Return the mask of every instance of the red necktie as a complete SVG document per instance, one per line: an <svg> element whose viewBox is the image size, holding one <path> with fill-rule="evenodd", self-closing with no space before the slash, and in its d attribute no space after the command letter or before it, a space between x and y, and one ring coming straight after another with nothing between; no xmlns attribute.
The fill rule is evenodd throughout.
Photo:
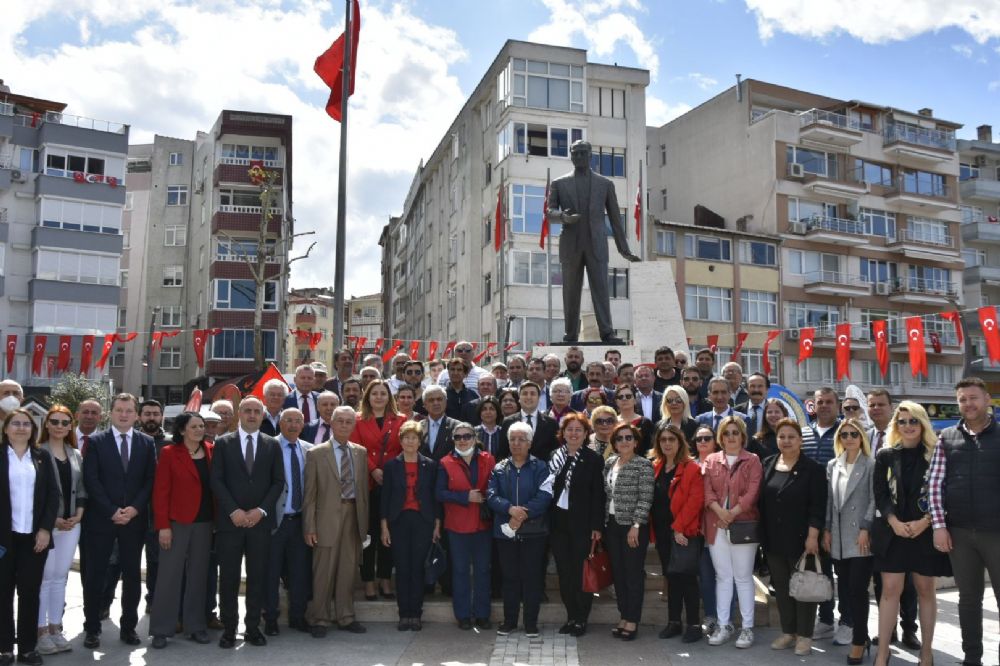
<svg viewBox="0 0 1000 666"><path fill-rule="evenodd" d="M302 410L304 421L307 425L311 421L311 417L309 405L309 399L308 394L303 395Z"/></svg>
<svg viewBox="0 0 1000 666"><path fill-rule="evenodd" d="M89 435L84 435L82 439L81 455L86 455L87 449L89 445Z"/></svg>

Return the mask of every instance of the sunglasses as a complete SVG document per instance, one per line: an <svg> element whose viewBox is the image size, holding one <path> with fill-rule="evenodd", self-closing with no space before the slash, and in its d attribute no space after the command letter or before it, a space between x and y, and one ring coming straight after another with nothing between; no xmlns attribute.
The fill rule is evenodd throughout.
<svg viewBox="0 0 1000 666"><path fill-rule="evenodd" d="M474 439L475 435L470 433L466 433L462 434L454 434L453 439L457 441L466 441Z"/></svg>
<svg viewBox="0 0 1000 666"><path fill-rule="evenodd" d="M407 370L403 373L406 375L419 375L423 374L423 370L414 370L410 369L412 370Z"/></svg>
<svg viewBox="0 0 1000 666"><path fill-rule="evenodd" d="M857 431L843 431L839 434L841 439L861 439L861 433Z"/></svg>
<svg viewBox="0 0 1000 666"><path fill-rule="evenodd" d="M728 430L730 431L725 431L721 434L724 436L741 436L742 434L740 431L736 430Z"/></svg>
<svg viewBox="0 0 1000 666"><path fill-rule="evenodd" d="M846 405L842 407L843 411L848 412L852 412L861 411L861 406Z"/></svg>
<svg viewBox="0 0 1000 666"><path fill-rule="evenodd" d="M616 396L616 400L621 400L632 399L635 397L631 394L620 394Z"/></svg>
<svg viewBox="0 0 1000 666"><path fill-rule="evenodd" d="M594 419L594 425L610 425L616 422L616 419L612 417L606 418L600 418Z"/></svg>
<svg viewBox="0 0 1000 666"><path fill-rule="evenodd" d="M678 398L672 398L665 401L669 405L681 405L683 404L683 400Z"/></svg>
<svg viewBox="0 0 1000 666"><path fill-rule="evenodd" d="M48 422L49 425L60 427L66 427L70 426L72 422L69 420L62 420L50 419Z"/></svg>
<svg viewBox="0 0 1000 666"><path fill-rule="evenodd" d="M714 440L714 437L709 435L705 435L707 436L698 436L694 438L695 443L696 442L710 442Z"/></svg>
<svg viewBox="0 0 1000 666"><path fill-rule="evenodd" d="M636 438L632 435L622 435L617 437L613 440L616 442L629 441L634 441L635 439Z"/></svg>
<svg viewBox="0 0 1000 666"><path fill-rule="evenodd" d="M908 419L897 419L896 423L898 427L919 425L920 421L916 418L910 418Z"/></svg>

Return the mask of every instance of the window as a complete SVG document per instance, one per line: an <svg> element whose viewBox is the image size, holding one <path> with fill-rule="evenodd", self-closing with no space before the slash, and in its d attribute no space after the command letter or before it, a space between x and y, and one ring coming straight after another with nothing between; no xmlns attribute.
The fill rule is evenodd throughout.
<svg viewBox="0 0 1000 666"><path fill-rule="evenodd" d="M804 303L793 303L786 304L786 325L791 328L813 327L817 329L817 336L824 335L829 336L833 335L836 324L841 323L841 314L838 306Z"/></svg>
<svg viewBox="0 0 1000 666"><path fill-rule="evenodd" d="M975 223L984 223L986 219L983 208L978 206L962 205L961 204L960 209L962 216L962 224Z"/></svg>
<svg viewBox="0 0 1000 666"><path fill-rule="evenodd" d="M896 343L903 339L900 335L899 327L901 321L899 316L899 312L879 309L861 309L861 329L858 333L858 338L864 340L874 341L874 336L872 332L872 324L876 321L887 321L888 338L890 343Z"/></svg>
<svg viewBox="0 0 1000 666"><path fill-rule="evenodd" d="M179 265L173 265L169 266L164 266L162 285L164 287L179 287L183 286L183 266Z"/></svg>
<svg viewBox="0 0 1000 666"><path fill-rule="evenodd" d="M121 157L84 152L76 149L71 153L61 149L45 148L45 174L51 176L73 178L75 173L82 173L89 176L100 176L100 178L87 178L92 182L104 182L104 177L114 177L121 181L125 171L125 159Z"/></svg>
<svg viewBox="0 0 1000 666"><path fill-rule="evenodd" d="M871 184L883 186L891 186L893 182L891 167L885 165L855 158L854 163L854 171L853 175L856 180L865 182Z"/></svg>
<svg viewBox="0 0 1000 666"><path fill-rule="evenodd" d="M721 261L731 261L731 241L727 239L722 239L710 236L698 236L687 234L685 237L685 257L691 259L695 259Z"/></svg>
<svg viewBox="0 0 1000 666"><path fill-rule="evenodd" d="M118 286L120 260L118 256L111 256L88 254L70 251L42 249L35 253L35 276L40 279L113 286Z"/></svg>
<svg viewBox="0 0 1000 666"><path fill-rule="evenodd" d="M256 241L237 239L233 240L227 239L218 239L216 249L216 260L229 261L240 261L247 257L255 262L259 245ZM273 254L272 250L275 246L276 241L272 240L267 240L266 245L269 254ZM277 261L277 257L269 256L268 261Z"/></svg>
<svg viewBox="0 0 1000 666"><path fill-rule="evenodd" d="M122 226L122 206L117 206L44 196L39 201L39 214L42 226L53 228L100 233L119 234Z"/></svg>
<svg viewBox="0 0 1000 666"><path fill-rule="evenodd" d="M531 124L523 122L511 122L498 132L498 159L502 160L511 153L545 157L569 157L569 147L573 142L584 139L584 128L550 127L543 124Z"/></svg>
<svg viewBox="0 0 1000 666"><path fill-rule="evenodd" d="M914 291L940 293L951 293L953 288L950 278L950 270L934 267L909 265L909 289Z"/></svg>
<svg viewBox="0 0 1000 666"><path fill-rule="evenodd" d="M165 246L186 246L186 227L182 225L171 225L165 227Z"/></svg>
<svg viewBox="0 0 1000 666"><path fill-rule="evenodd" d="M901 364L898 362L890 362L888 374L885 378L882 376L880 367L877 361L868 360L860 361L861 373L861 383L874 386L898 386L900 383L900 374Z"/></svg>
<svg viewBox="0 0 1000 666"><path fill-rule="evenodd" d="M38 333L54 333L62 335L72 335L103 334L116 328L118 309L116 305L83 304L51 301L35 301L32 305L32 328Z"/></svg>
<svg viewBox="0 0 1000 666"><path fill-rule="evenodd" d="M933 315L925 315L923 319L925 338L930 344L930 333L936 333L941 344L951 346L957 346L958 342L953 323L940 317L940 315L935 314Z"/></svg>
<svg viewBox="0 0 1000 666"><path fill-rule="evenodd" d="M119 272L119 284L122 289L128 288L128 269L120 269Z"/></svg>
<svg viewBox="0 0 1000 666"><path fill-rule="evenodd" d="M979 178L980 174L980 168L974 164L960 163L959 181L963 181L971 179Z"/></svg>
<svg viewBox="0 0 1000 666"><path fill-rule="evenodd" d="M183 206L188 204L188 190L187 186L167 186L167 200L166 205L171 206Z"/></svg>
<svg viewBox="0 0 1000 666"><path fill-rule="evenodd" d="M596 115L602 117L621 118L625 118L625 90L612 88L597 87L592 90L596 93L596 98L598 106L598 111Z"/></svg>
<svg viewBox="0 0 1000 666"><path fill-rule="evenodd" d="M254 331L245 329L227 329L212 337L210 342L211 358L216 359L243 360L254 360ZM275 360L275 348L276 332L272 330L261 330L264 355L266 360Z"/></svg>
<svg viewBox="0 0 1000 666"><path fill-rule="evenodd" d="M165 347L160 350L159 357L159 369L181 369L181 349L178 347Z"/></svg>
<svg viewBox="0 0 1000 666"><path fill-rule="evenodd" d="M623 299L628 298L629 280L629 273L627 268L609 268L608 281L608 288L609 294L611 299L619 298Z"/></svg>
<svg viewBox="0 0 1000 666"><path fill-rule="evenodd" d="M590 166L595 172L608 177L626 177L626 171L625 149L594 146L592 150Z"/></svg>
<svg viewBox="0 0 1000 666"><path fill-rule="evenodd" d="M812 357L806 359L801 363L795 366L796 381L800 383L817 384L821 383L826 384L834 382L834 358Z"/></svg>
<svg viewBox="0 0 1000 666"><path fill-rule="evenodd" d="M741 353L741 363L745 377L753 373L764 373L762 350L750 350L744 349ZM777 372L780 367L779 356L779 352L773 350L769 352L770 363L772 372L771 377L777 377Z"/></svg>
<svg viewBox="0 0 1000 666"><path fill-rule="evenodd" d="M513 349L518 353L523 353L534 348L537 342L547 342L561 339L564 332L564 319L554 319L550 321L543 317L528 317L516 316L512 318L510 329L510 342L516 342L517 346Z"/></svg>
<svg viewBox="0 0 1000 666"><path fill-rule="evenodd" d="M788 203L789 207L788 214L790 221L808 221L814 218L837 218L837 205L832 203L807 201L796 198L789 198Z"/></svg>
<svg viewBox="0 0 1000 666"><path fill-rule="evenodd" d="M180 327L182 324L182 306L178 305L161 306L161 319L160 323L161 327L168 328Z"/></svg>
<svg viewBox="0 0 1000 666"><path fill-rule="evenodd" d="M739 241L739 250L740 254L739 259L740 263L761 266L776 266L776 246L770 243L750 241Z"/></svg>
<svg viewBox="0 0 1000 666"><path fill-rule="evenodd" d="M240 164L249 165L250 160L262 161L266 167L281 166L279 155L280 148L276 146L260 146L241 144L222 144L221 162L229 164Z"/></svg>
<svg viewBox="0 0 1000 666"><path fill-rule="evenodd" d="M864 131L873 132L875 129L875 115L871 110L852 109L847 112L851 126L855 126Z"/></svg>
<svg viewBox="0 0 1000 666"><path fill-rule="evenodd" d="M219 192L220 200L219 198L220 206L239 207L250 207L255 208L259 212L261 206L260 193L250 190L224 189ZM232 211L235 212L246 212L244 211Z"/></svg>
<svg viewBox="0 0 1000 666"><path fill-rule="evenodd" d="M660 190L661 198L661 206L665 212L668 207L668 189L664 188Z"/></svg>
<svg viewBox="0 0 1000 666"><path fill-rule="evenodd" d="M676 252L675 245L675 232L671 231L658 229L655 233L656 253L665 256L675 256Z"/></svg>
<svg viewBox="0 0 1000 666"><path fill-rule="evenodd" d="M986 250L971 248L967 248L962 250L961 254L964 262L967 267L972 267L985 265L986 261Z"/></svg>
<svg viewBox="0 0 1000 666"><path fill-rule="evenodd" d="M582 113L584 109L583 94L583 67L557 63L520 59L515 58L498 77L498 95L500 103L518 106L562 110Z"/></svg>
<svg viewBox="0 0 1000 666"><path fill-rule="evenodd" d="M860 274L862 281L872 283L895 283L897 278L897 264L883 260L879 260L860 258Z"/></svg>
<svg viewBox="0 0 1000 666"><path fill-rule="evenodd" d="M697 285L685 285L685 316L691 319L728 322L732 321L732 290L723 288Z"/></svg>
<svg viewBox="0 0 1000 666"><path fill-rule="evenodd" d="M787 146L786 153L786 163L791 164L801 164L806 173L827 177L836 177L837 171L836 154L793 146Z"/></svg>
<svg viewBox="0 0 1000 666"><path fill-rule="evenodd" d="M879 236L892 240L896 240L896 214L885 210L865 208L859 208L859 218L865 235Z"/></svg>
<svg viewBox="0 0 1000 666"><path fill-rule="evenodd" d="M660 144L660 156L661 166L665 166L667 162L667 150L665 144Z"/></svg>
<svg viewBox="0 0 1000 666"><path fill-rule="evenodd" d="M962 366L947 365L932 363L928 363L927 367L928 373L925 378L922 374L915 379L915 386L923 388L951 388L957 380L956 375L956 369L961 369Z"/></svg>
<svg viewBox="0 0 1000 666"><path fill-rule="evenodd" d="M122 346L118 346L113 351L109 360L111 368L122 368L125 364L125 348Z"/></svg>
<svg viewBox="0 0 1000 666"><path fill-rule="evenodd" d="M512 194L508 214L511 218L512 229L514 233L540 234L542 218L542 212L545 195L545 187L519 184L513 184L511 188ZM555 237L559 234L561 225L550 224L550 234Z"/></svg>
<svg viewBox="0 0 1000 666"><path fill-rule="evenodd" d="M903 168L902 171L902 188L904 192L914 194L933 197L948 197L945 181L945 176L942 174Z"/></svg>
<svg viewBox="0 0 1000 666"><path fill-rule="evenodd" d="M947 223L937 220L918 217L910 217L908 221L907 235L909 240L930 244L950 247L952 243Z"/></svg>
<svg viewBox="0 0 1000 666"><path fill-rule="evenodd" d="M219 309L248 310L254 310L256 301L256 283L252 280L240 280L218 279L216 283L214 308ZM277 311L277 281L267 281L264 287L264 311Z"/></svg>
<svg viewBox="0 0 1000 666"><path fill-rule="evenodd" d="M543 286L547 284L545 267L548 256L545 252L533 252L514 250L512 254L512 264L509 284L532 285L539 285ZM561 267L557 257L552 256L549 273L554 287L562 284Z"/></svg>
<svg viewBox="0 0 1000 666"><path fill-rule="evenodd" d="M488 273L484 275L483 288L483 304L489 304L492 299L492 275Z"/></svg>
<svg viewBox="0 0 1000 666"><path fill-rule="evenodd" d="M169 155L169 165L172 166L183 165L183 154L178 152L171 152Z"/></svg>
<svg viewBox="0 0 1000 666"><path fill-rule="evenodd" d="M741 323L767 325L777 325L777 294L772 292L741 290Z"/></svg>
<svg viewBox="0 0 1000 666"><path fill-rule="evenodd" d="M39 169L39 158L37 149L25 148L23 147L19 149L18 167L22 172L31 173L38 173Z"/></svg>

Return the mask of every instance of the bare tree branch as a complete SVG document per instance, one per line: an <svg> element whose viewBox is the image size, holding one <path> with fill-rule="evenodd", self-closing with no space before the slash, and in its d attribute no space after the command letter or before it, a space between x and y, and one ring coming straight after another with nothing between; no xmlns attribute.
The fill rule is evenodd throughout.
<svg viewBox="0 0 1000 666"><path fill-rule="evenodd" d="M290 275L289 267L295 262L308 258L313 248L318 244L315 240L309 247L304 255L289 259L286 264L286 268L281 272L285 275Z"/></svg>

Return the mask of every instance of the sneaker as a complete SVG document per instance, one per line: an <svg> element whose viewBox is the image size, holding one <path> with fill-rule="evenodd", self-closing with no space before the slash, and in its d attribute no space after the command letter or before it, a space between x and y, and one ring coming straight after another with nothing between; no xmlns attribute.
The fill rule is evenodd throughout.
<svg viewBox="0 0 1000 666"><path fill-rule="evenodd" d="M36 647L37 653L44 655L50 655L58 653L60 651L53 640L50 634L43 634L38 638Z"/></svg>
<svg viewBox="0 0 1000 666"><path fill-rule="evenodd" d="M709 638L709 645L717 646L724 644L730 640L734 632L734 627L731 625L719 625Z"/></svg>
<svg viewBox="0 0 1000 666"><path fill-rule="evenodd" d="M707 617L703 627L705 636L710 636L714 634L719 625L717 619L713 617Z"/></svg>
<svg viewBox="0 0 1000 666"><path fill-rule="evenodd" d="M834 645L844 646L852 644L853 634L853 628L845 624L839 624L834 632L833 641L832 641Z"/></svg>
<svg viewBox="0 0 1000 666"><path fill-rule="evenodd" d="M805 637L798 637L795 645L794 654L798 656L806 656L810 655L812 647L812 639Z"/></svg>
<svg viewBox="0 0 1000 666"><path fill-rule="evenodd" d="M754 636L752 628L742 628L735 643L735 648L745 649L750 648L753 644L754 640Z"/></svg>
<svg viewBox="0 0 1000 666"><path fill-rule="evenodd" d="M497 636L507 636L516 629L516 625L509 624L505 621L498 626L497 631Z"/></svg>
<svg viewBox="0 0 1000 666"><path fill-rule="evenodd" d="M538 627L535 625L530 626L525 626L525 636L529 638L536 638L540 635Z"/></svg>
<svg viewBox="0 0 1000 666"><path fill-rule="evenodd" d="M59 633L49 635L52 641L60 652L72 651L72 646L61 630Z"/></svg>
<svg viewBox="0 0 1000 666"><path fill-rule="evenodd" d="M812 638L814 640L820 640L830 638L834 635L834 625L823 622L816 622Z"/></svg>
<svg viewBox="0 0 1000 666"><path fill-rule="evenodd" d="M776 650L783 650L788 649L794 646L796 642L796 636L792 634L782 634L771 643L771 649Z"/></svg>

